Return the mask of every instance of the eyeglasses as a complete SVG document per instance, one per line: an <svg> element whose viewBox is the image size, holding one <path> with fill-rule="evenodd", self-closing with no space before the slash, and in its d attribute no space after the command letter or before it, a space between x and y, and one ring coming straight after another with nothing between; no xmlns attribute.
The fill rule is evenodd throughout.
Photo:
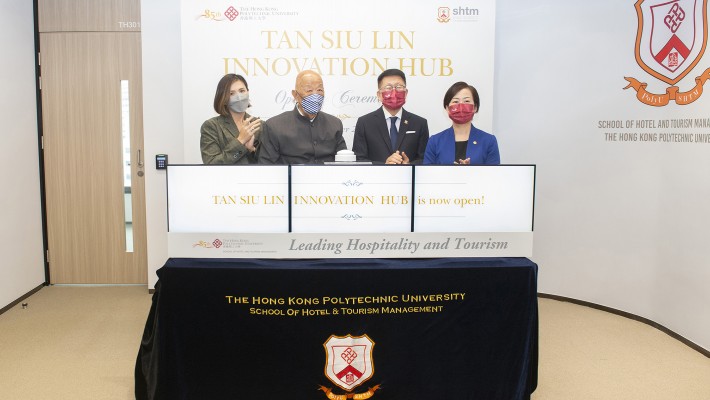
<svg viewBox="0 0 710 400"><path fill-rule="evenodd" d="M397 92L401 92L406 90L406 86L404 85L399 84L394 86L390 85L386 85L379 90L383 91L387 91L396 90Z"/></svg>

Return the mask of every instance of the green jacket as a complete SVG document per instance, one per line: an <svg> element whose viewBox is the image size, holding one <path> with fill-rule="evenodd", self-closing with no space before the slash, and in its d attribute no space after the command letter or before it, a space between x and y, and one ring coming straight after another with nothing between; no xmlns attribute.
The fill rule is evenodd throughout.
<svg viewBox="0 0 710 400"><path fill-rule="evenodd" d="M231 116L226 117L219 115L204 122L201 128L200 146L202 158L204 164L253 164L257 162L259 147L259 140L261 132L261 126L255 133L255 139L254 143L257 150L256 152L251 152L237 139L239 135L238 129ZM245 119L251 116L245 113Z"/></svg>

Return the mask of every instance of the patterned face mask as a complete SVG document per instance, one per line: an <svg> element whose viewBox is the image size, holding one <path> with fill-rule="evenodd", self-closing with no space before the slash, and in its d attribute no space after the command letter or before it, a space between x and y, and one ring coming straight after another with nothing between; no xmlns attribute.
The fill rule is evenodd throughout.
<svg viewBox="0 0 710 400"><path fill-rule="evenodd" d="M324 100L324 96L316 93L312 94L303 98L302 96L301 105L305 112L311 115L317 114L320 110L322 106Z"/></svg>

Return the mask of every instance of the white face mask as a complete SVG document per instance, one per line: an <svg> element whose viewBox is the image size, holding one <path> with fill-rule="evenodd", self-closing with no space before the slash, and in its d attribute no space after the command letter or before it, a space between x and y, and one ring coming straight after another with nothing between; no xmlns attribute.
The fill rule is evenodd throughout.
<svg viewBox="0 0 710 400"><path fill-rule="evenodd" d="M241 113L246 111L249 106L249 95L247 91L243 93L237 93L231 96L229 100L228 106L230 110L237 113Z"/></svg>

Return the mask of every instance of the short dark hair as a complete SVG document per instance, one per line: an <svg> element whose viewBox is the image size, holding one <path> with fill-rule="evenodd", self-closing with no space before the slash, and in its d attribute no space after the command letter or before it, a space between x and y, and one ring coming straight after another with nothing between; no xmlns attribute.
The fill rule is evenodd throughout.
<svg viewBox="0 0 710 400"><path fill-rule="evenodd" d="M247 82L243 76L236 74L225 74L220 80L217 86L213 107L217 113L223 116L228 116L230 115L228 106L231 86L235 81L239 81L243 82L247 90L249 90Z"/></svg>
<svg viewBox="0 0 710 400"><path fill-rule="evenodd" d="M388 69L384 71L378 76L377 82L378 86L378 89L380 85L382 80L386 77L391 76L396 76L401 77L404 82L406 86L406 77L403 71L402 71L398 69Z"/></svg>
<svg viewBox="0 0 710 400"><path fill-rule="evenodd" d="M465 82L461 81L453 84L447 91L444 97L443 103L444 109L448 106L452 98L460 91L464 89L469 89L472 94L475 107L477 113L480 107L480 102L479 95L476 89L472 86Z"/></svg>

